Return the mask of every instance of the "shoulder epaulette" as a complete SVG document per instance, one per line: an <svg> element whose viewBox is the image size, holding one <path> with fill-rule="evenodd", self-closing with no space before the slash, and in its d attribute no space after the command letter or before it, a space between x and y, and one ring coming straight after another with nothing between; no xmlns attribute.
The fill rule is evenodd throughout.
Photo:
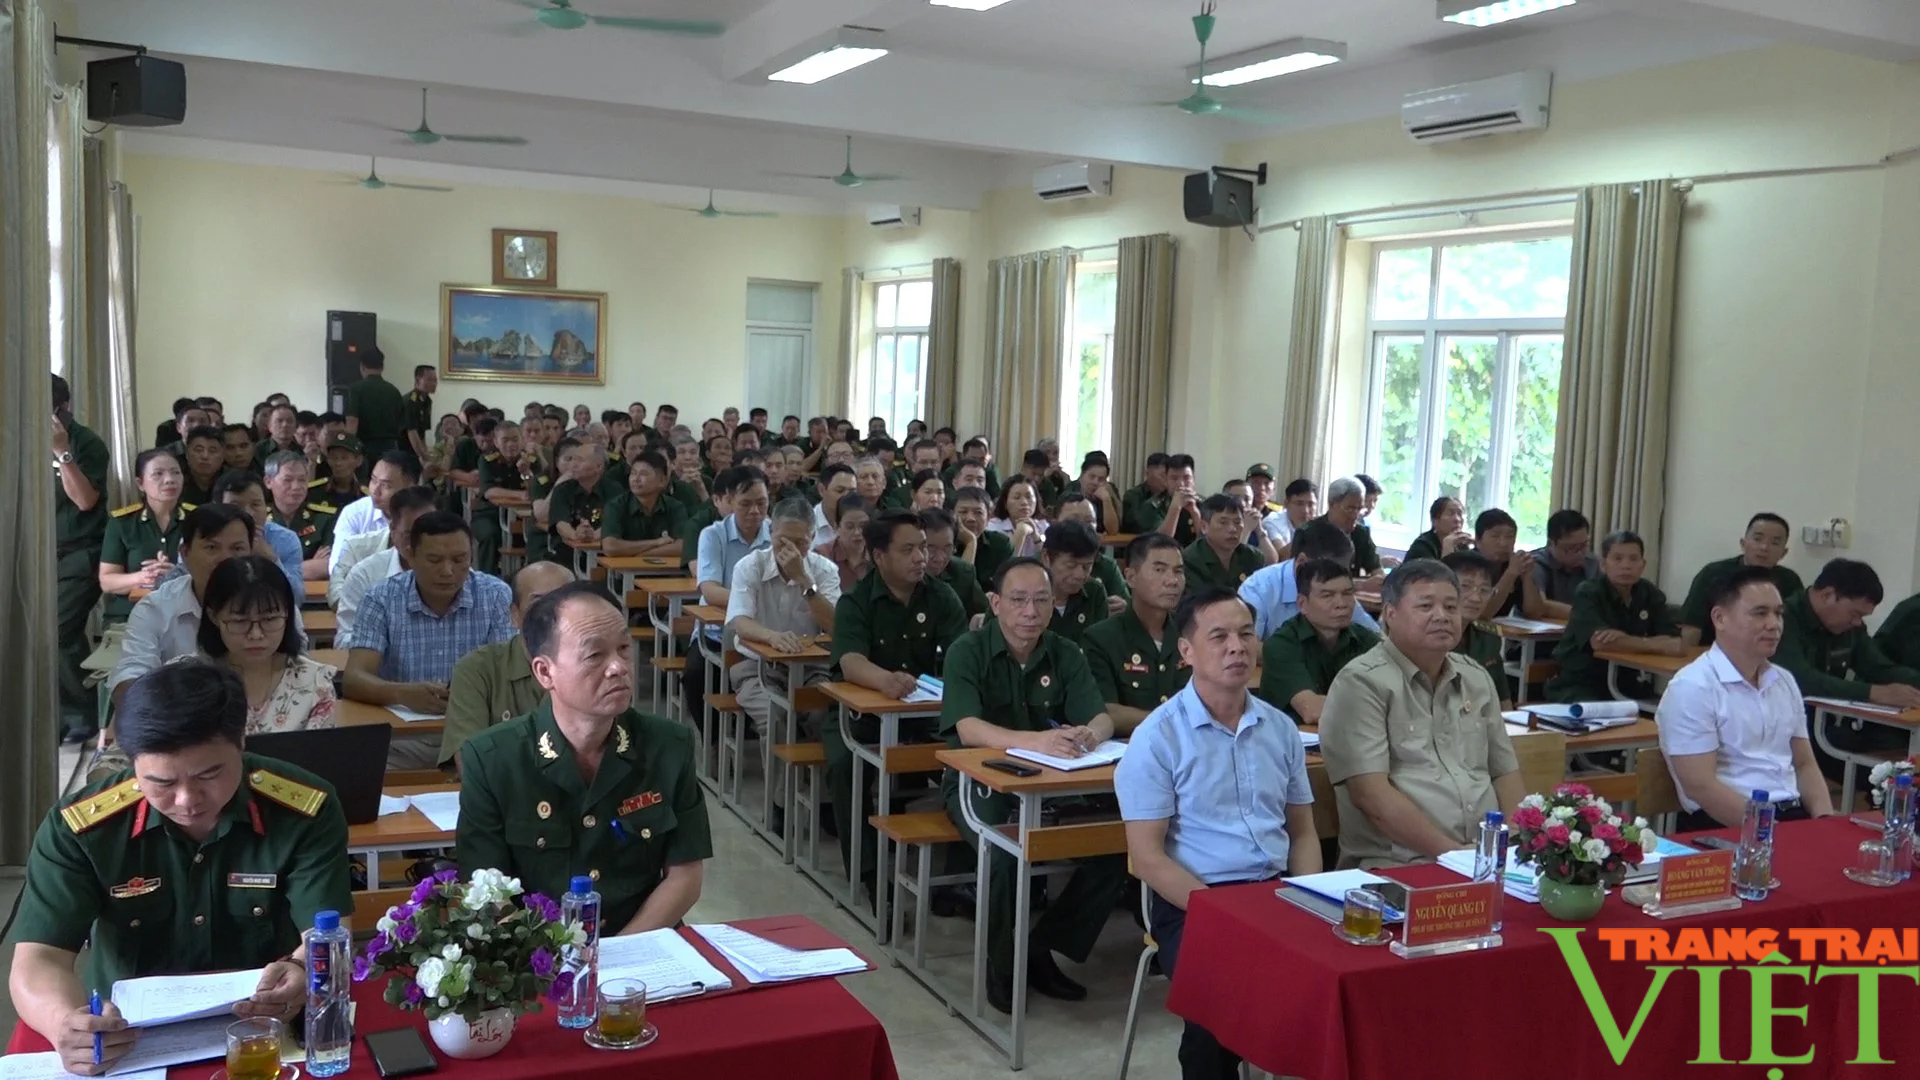
<svg viewBox="0 0 1920 1080"><path fill-rule="evenodd" d="M328 478L324 477L318 477L310 480L309 485L309 489L322 487L329 483Z"/></svg>
<svg viewBox="0 0 1920 1080"><path fill-rule="evenodd" d="M497 451L486 454L483 459L490 462L498 462L502 460L499 452Z"/></svg>
<svg viewBox="0 0 1920 1080"><path fill-rule="evenodd" d="M79 800L63 808L60 816L75 834L84 832L129 809L141 801L142 796L136 781L130 778L122 783Z"/></svg>
<svg viewBox="0 0 1920 1080"><path fill-rule="evenodd" d="M338 508L329 503L321 502L316 503L309 503L307 507L310 512L338 515Z"/></svg>
<svg viewBox="0 0 1920 1080"><path fill-rule="evenodd" d="M198 505L183 501L178 504L178 510L183 515L196 510Z"/></svg>
<svg viewBox="0 0 1920 1080"><path fill-rule="evenodd" d="M111 516L118 518L123 517L141 511L144 507L144 503L137 502L111 511Z"/></svg>
<svg viewBox="0 0 1920 1080"><path fill-rule="evenodd" d="M308 817L314 817L319 811L328 797L326 792L268 771L256 769L249 776L249 782L255 792L277 803Z"/></svg>

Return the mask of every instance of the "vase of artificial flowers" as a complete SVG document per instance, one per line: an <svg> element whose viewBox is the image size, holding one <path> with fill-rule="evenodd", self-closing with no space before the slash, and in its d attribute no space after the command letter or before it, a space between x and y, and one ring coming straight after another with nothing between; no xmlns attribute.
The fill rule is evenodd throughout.
<svg viewBox="0 0 1920 1080"><path fill-rule="evenodd" d="M1610 805L1582 784L1562 784L1549 796L1527 795L1511 818L1516 862L1536 867L1541 905L1549 914L1563 921L1585 921L1598 915L1609 885L1618 885L1630 869L1642 863L1645 847L1655 840L1643 817L1626 822L1614 813Z"/></svg>
<svg viewBox="0 0 1920 1080"><path fill-rule="evenodd" d="M383 1000L399 1009L425 1011L434 1043L450 1057L469 1060L491 1056L503 1050L512 1036L517 1015L535 1011L553 983L564 949L585 943L584 931L577 923L562 921L559 904L540 894L523 892L520 881L493 869L482 869L464 883L449 869L420 882L407 901L390 909L377 925L377 933L355 962L354 980L361 983L387 974Z"/></svg>
<svg viewBox="0 0 1920 1080"><path fill-rule="evenodd" d="M1913 758L1905 758L1879 762L1872 767L1869 776L1869 788L1873 805L1884 808L1888 789L1893 786L1895 776L1902 774L1914 775L1916 767ZM1851 812L1852 808L1848 807L1846 812Z"/></svg>

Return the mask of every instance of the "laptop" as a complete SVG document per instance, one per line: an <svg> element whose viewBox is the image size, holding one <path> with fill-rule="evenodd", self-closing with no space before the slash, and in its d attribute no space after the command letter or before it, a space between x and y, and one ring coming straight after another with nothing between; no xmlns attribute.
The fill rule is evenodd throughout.
<svg viewBox="0 0 1920 1080"><path fill-rule="evenodd" d="M377 819L392 728L384 723L289 732L251 735L246 738L245 749L250 753L284 761L317 775L332 785L349 825L367 824Z"/></svg>

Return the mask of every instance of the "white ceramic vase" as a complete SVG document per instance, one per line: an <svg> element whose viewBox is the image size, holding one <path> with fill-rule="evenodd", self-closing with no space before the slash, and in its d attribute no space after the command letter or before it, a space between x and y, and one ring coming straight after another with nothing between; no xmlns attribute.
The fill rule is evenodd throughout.
<svg viewBox="0 0 1920 1080"><path fill-rule="evenodd" d="M462 1060L475 1060L494 1056L506 1047L514 1033L515 1015L511 1009L502 1007L486 1011L476 1020L470 1022L458 1013L451 1013L429 1022L430 1034L436 1046L449 1057Z"/></svg>

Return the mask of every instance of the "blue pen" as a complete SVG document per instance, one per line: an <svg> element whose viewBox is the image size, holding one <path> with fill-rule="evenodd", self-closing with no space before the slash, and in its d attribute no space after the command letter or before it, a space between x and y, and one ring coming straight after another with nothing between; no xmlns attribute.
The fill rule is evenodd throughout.
<svg viewBox="0 0 1920 1080"><path fill-rule="evenodd" d="M97 1031L93 1035L92 1062L96 1066L102 1064L103 1050L103 1035ZM102 1012L102 1005L99 993L95 990L90 993L90 1014L98 1018Z"/></svg>

